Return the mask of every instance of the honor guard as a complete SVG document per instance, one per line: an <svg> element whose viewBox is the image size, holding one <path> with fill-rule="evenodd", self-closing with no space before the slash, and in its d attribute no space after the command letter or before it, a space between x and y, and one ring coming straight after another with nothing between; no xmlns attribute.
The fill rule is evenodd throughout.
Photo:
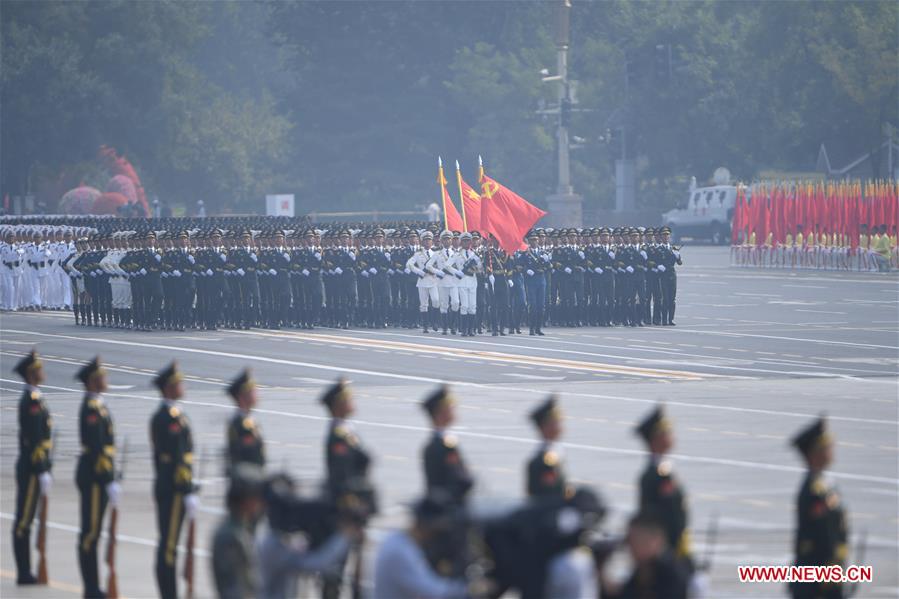
<svg viewBox="0 0 899 599"><path fill-rule="evenodd" d="M44 379L42 361L33 349L13 369L26 382L18 409L19 431L19 452L16 464L16 505L15 524L12 534L17 573L17 585L35 585L38 581L31 571L30 549L31 527L40 497L48 492L52 484L51 468L52 422L49 411L43 400L39 387Z"/></svg>
<svg viewBox="0 0 899 599"><path fill-rule="evenodd" d="M846 513L838 491L824 478L824 471L833 461L833 439L829 432L826 419L822 416L794 437L792 444L802 456L808 470L800 488L797 500L797 525L794 544L795 566L822 566L837 565L845 567L848 554L848 533ZM790 586L791 596L797 599L840 598L845 596L843 585L837 582L793 582Z"/></svg>
<svg viewBox="0 0 899 599"><path fill-rule="evenodd" d="M668 544L676 559L683 561L688 570L692 570L692 556L688 529L688 515L684 490L680 485L672 470L671 462L664 457L673 447L673 437L671 423L662 406L655 408L634 430L644 441L650 454L649 462L641 475L639 483L639 501L640 511L654 515L664 528Z"/></svg>
<svg viewBox="0 0 899 599"><path fill-rule="evenodd" d="M102 367L99 358L95 358L77 372L76 378L84 385L85 393L80 409L79 424L81 451L76 470L76 482L80 496L81 514L78 548L79 564L84 587L84 598L101 598L106 595L99 587L97 548L107 503L116 506L120 495L120 485L116 482L114 469L115 447L113 422L101 395L108 389L106 370Z"/></svg>
<svg viewBox="0 0 899 599"><path fill-rule="evenodd" d="M551 268L551 258L539 248L539 237L536 230L532 230L527 236L528 249L519 256L519 263L524 273L524 283L527 295L529 330L530 335L544 335L542 329L543 315L546 293L546 283L545 272Z"/></svg>
<svg viewBox="0 0 899 599"><path fill-rule="evenodd" d="M466 466L459 449L456 437L446 432L455 420L455 399L451 394L448 387L444 385L428 396L422 405L431 420L432 435L423 452L426 487L426 494L431 495L435 492L440 492L453 501L459 503L463 502L473 485L473 479Z"/></svg>
<svg viewBox="0 0 899 599"><path fill-rule="evenodd" d="M532 498L547 497L554 497L565 498L568 492L559 451L555 444L561 436L562 430L562 415L556 399L553 395L531 412L530 419L538 430L541 440L540 447L527 464L527 495Z"/></svg>
<svg viewBox="0 0 899 599"><path fill-rule="evenodd" d="M228 472L232 471L240 463L250 463L261 467L265 465L265 454L264 445L260 430L251 413L258 401L257 396L256 383L249 370L245 369L235 378L227 388L227 392L237 404L237 411L231 419L228 426Z"/></svg>
<svg viewBox="0 0 899 599"><path fill-rule="evenodd" d="M192 475L193 446L189 420L175 403L183 397L183 376L176 363L172 363L156 374L153 382L161 394L162 400L151 421L151 442L153 450L155 476L154 487L159 535L156 557L156 575L160 596L164 599L177 599L176 576L177 545L184 517L192 519L199 504Z"/></svg>

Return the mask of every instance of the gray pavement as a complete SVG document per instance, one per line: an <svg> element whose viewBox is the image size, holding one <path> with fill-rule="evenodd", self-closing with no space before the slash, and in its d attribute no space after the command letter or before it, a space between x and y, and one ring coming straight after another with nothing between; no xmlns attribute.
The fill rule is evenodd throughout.
<svg viewBox="0 0 899 599"><path fill-rule="evenodd" d="M829 413L838 449L831 476L845 498L854 539L867 530L867 564L874 565L874 582L860 588L862 597L899 597L899 413L899 280L895 275L824 272L781 272L727 268L727 249L687 247L679 279L677 327L547 329L547 337L461 338L427 335L403 329L366 330L167 332L144 333L75 327L70 314L0 314L0 529L0 593L4 597L68 596L81 588L75 558L77 498L72 481L78 444L76 422L80 393L73 376L78 364L99 352L108 366L113 387L107 397L120 437L128 436L130 453L120 527L119 585L127 597L154 597L152 570L155 536L147 421L158 400L148 381L167 360L177 358L188 376L185 409L192 422L205 481L199 538L208 540L222 507L221 452L226 421L233 408L222 387L242 366L251 366L262 385L259 418L273 468L285 468L312 487L322 475L325 415L317 399L323 386L343 373L356 389L358 434L376 455L375 475L385 512L372 525L375 544L387 529L405 523L405 507L423 487L419 453L428 432L418 401L439 381L453 384L460 401L458 434L463 451L478 475L478 502L513 501L523 495L523 466L536 441L524 414L549 392L559 392L566 415L565 456L570 477L597 486L614 509L606 526L617 531L636 501L635 481L646 457L631 428L658 400L667 402L676 427L675 467L689 493L694 542L702 555L710 516L721 515L713 575L713 597L786 596L782 585L741 585L736 579L737 564L781 564L790 559L794 499L802 472L800 461L787 444L791 434L822 411ZM9 542L16 436L15 407L21 385L10 372L15 359L34 344L44 356L48 378L45 390L60 435L51 505L51 589L16 589L9 578L14 570ZM198 596L212 595L205 554L201 553Z"/></svg>

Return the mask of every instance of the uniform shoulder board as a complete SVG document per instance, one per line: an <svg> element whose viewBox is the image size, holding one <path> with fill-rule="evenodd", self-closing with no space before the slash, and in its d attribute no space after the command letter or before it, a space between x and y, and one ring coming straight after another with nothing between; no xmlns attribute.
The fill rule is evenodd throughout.
<svg viewBox="0 0 899 599"><path fill-rule="evenodd" d="M180 410L176 407L175 406L171 406L168 410L169 415L173 418L177 418L180 414Z"/></svg>
<svg viewBox="0 0 899 599"><path fill-rule="evenodd" d="M811 490L813 494L818 495L825 495L828 489L827 483L821 478L816 478L811 485Z"/></svg>
<svg viewBox="0 0 899 599"><path fill-rule="evenodd" d="M543 461L545 465L552 467L556 466L559 461L559 457L554 451L548 451L544 453Z"/></svg>
<svg viewBox="0 0 899 599"><path fill-rule="evenodd" d="M458 442L456 437L452 435L445 435L443 438L443 442L446 447L451 449L455 447Z"/></svg>
<svg viewBox="0 0 899 599"><path fill-rule="evenodd" d="M672 470L671 462L667 460L663 460L658 464L657 469L657 473L661 476L665 477L670 475Z"/></svg>
<svg viewBox="0 0 899 599"><path fill-rule="evenodd" d="M346 437L348 432L347 429L343 426L336 426L333 430L334 434L339 437Z"/></svg>
<svg viewBox="0 0 899 599"><path fill-rule="evenodd" d="M99 401L95 398L88 400L87 406L91 409L98 410L99 410L100 406L100 405Z"/></svg>
<svg viewBox="0 0 899 599"><path fill-rule="evenodd" d="M37 391L31 391L30 394L30 399L34 401L36 401L40 400L41 396L39 392Z"/></svg>
<svg viewBox="0 0 899 599"><path fill-rule="evenodd" d="M252 430L255 428L255 424L251 417L247 417L242 419L242 425L245 429Z"/></svg>

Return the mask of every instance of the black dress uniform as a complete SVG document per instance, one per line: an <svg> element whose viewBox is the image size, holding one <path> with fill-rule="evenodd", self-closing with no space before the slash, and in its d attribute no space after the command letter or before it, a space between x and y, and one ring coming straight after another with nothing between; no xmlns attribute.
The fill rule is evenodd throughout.
<svg viewBox="0 0 899 599"><path fill-rule="evenodd" d="M15 525L12 532L14 553L17 567L17 584L35 584L36 580L31 571L30 548L31 528L37 509L38 501L41 494L38 477L45 473L49 473L52 467L50 452L52 448L52 419L37 387L26 385L19 403L18 411L19 431L19 452L16 464L16 504ZM29 372L42 368L42 363L36 352L32 351L17 364L13 370L25 380Z"/></svg>
<svg viewBox="0 0 899 599"><path fill-rule="evenodd" d="M227 434L228 442L228 471L233 472L235 467L241 463L250 463L261 467L265 465L265 453L264 444L259 427L250 413L239 408L229 422ZM235 401L242 392L256 384L248 370L244 370L228 387L227 392Z"/></svg>
<svg viewBox="0 0 899 599"><path fill-rule="evenodd" d="M80 533L78 539L78 550L79 564L84 585L84 596L88 598L103 597L104 593L99 589L97 550L104 516L108 501L107 485L114 481L114 469L115 447L113 422L107 409L98 395L86 393L81 404L79 420L81 451L76 470L76 483L80 497L81 510ZM86 386L90 378L101 371L99 360L95 358L78 372L77 377Z"/></svg>
<svg viewBox="0 0 899 599"><path fill-rule="evenodd" d="M423 457L427 494L441 493L452 502L462 503L473 485L473 479L460 453L456 438L443 430L435 428L431 437L423 451ZM454 401L445 385L433 393L423 402L423 407L431 417L446 402Z"/></svg>
<svg viewBox="0 0 899 599"><path fill-rule="evenodd" d="M816 472L810 470L802 481L797 500L797 515L798 523L794 539L795 566L816 566L839 565L845 567L848 556L848 530L844 505L837 490L827 482L820 471ZM794 583L790 585L791 596L796 599L838 599L846 596L844 587L838 583ZM832 442L825 420L820 418L794 438L793 445L805 456L815 448Z"/></svg>
<svg viewBox="0 0 899 599"><path fill-rule="evenodd" d="M640 478L639 504L641 512L649 514L658 519L664 528L666 538L675 558L684 562L688 570L692 570L692 555L688 529L688 515L685 492L673 472L671 463L660 456L652 454L649 461ZM647 418L637 426L636 431L648 444L655 434L669 430L671 425L661 405L652 411Z"/></svg>
<svg viewBox="0 0 899 599"><path fill-rule="evenodd" d="M549 441L544 441L527 465L527 495L532 498L547 497L566 497L568 489L560 455ZM554 398L550 398L533 411L530 416L534 424L539 428L545 422L551 418L559 418L560 414Z"/></svg>
<svg viewBox="0 0 899 599"><path fill-rule="evenodd" d="M184 516L184 496L196 491L192 476L193 446L189 421L173 401L163 400L151 421L150 433L153 450L155 477L154 488L159 534L156 558L156 574L160 595L165 599L177 597L176 584L176 570L177 544ZM156 376L154 383L161 391L168 384L183 377L173 362Z"/></svg>

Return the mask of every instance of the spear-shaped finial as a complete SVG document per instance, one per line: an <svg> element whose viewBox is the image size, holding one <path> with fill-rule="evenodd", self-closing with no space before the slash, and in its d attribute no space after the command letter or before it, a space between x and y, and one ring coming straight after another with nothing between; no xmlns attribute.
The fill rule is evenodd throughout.
<svg viewBox="0 0 899 599"><path fill-rule="evenodd" d="M458 160L455 161L457 171L461 170L460 169L460 165Z"/></svg>
<svg viewBox="0 0 899 599"><path fill-rule="evenodd" d="M438 167L441 168L442 168L442 159L439 155L438 157Z"/></svg>
<svg viewBox="0 0 899 599"><path fill-rule="evenodd" d="M483 167L483 163L481 155L478 156L479 166Z"/></svg>

